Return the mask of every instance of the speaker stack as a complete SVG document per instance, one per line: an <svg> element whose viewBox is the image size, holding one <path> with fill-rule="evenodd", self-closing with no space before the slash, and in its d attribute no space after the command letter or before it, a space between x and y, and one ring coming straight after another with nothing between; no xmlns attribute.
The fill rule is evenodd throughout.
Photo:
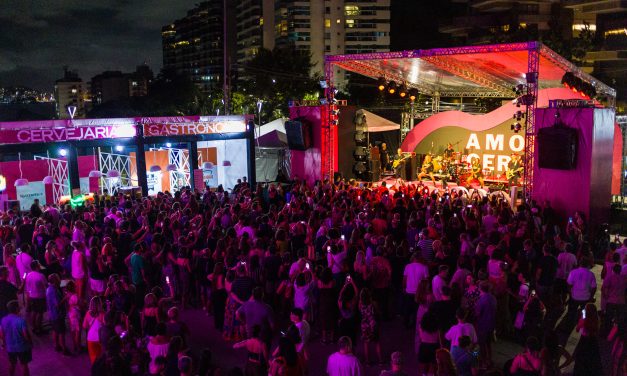
<svg viewBox="0 0 627 376"><path fill-rule="evenodd" d="M303 151L311 148L311 126L308 121L302 118L295 118L297 119L286 121L285 124L286 133L288 144L289 150L299 150Z"/></svg>
<svg viewBox="0 0 627 376"><path fill-rule="evenodd" d="M353 173L358 180L368 180L368 171L370 170L368 161L367 138L366 134L367 128L365 116L357 114L354 121L355 127L355 131L354 135L355 147L353 151Z"/></svg>

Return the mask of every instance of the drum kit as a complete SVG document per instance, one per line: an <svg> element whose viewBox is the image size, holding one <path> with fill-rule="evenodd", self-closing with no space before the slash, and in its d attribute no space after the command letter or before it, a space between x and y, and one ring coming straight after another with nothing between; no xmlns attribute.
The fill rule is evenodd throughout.
<svg viewBox="0 0 627 376"><path fill-rule="evenodd" d="M442 180L452 181L457 182L465 180L470 175L470 167L469 163L466 163L466 155L464 155L460 152L453 152L450 158L446 158L443 156L437 156L432 160L433 166L434 176Z"/></svg>

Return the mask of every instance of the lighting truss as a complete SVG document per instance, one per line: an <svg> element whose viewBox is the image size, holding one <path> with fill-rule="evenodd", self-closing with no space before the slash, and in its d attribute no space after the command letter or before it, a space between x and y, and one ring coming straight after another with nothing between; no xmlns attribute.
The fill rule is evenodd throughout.
<svg viewBox="0 0 627 376"><path fill-rule="evenodd" d="M45 160L48 166L48 176L53 177L53 182L52 186L53 190L53 203L57 203L61 197L61 196L68 195L70 191L68 183L69 179L69 173L67 160L61 159L51 158L47 156L34 156L34 160Z"/></svg>
<svg viewBox="0 0 627 376"><path fill-rule="evenodd" d="M532 100L526 104L525 133L525 143L523 165L524 170L523 183L523 194L526 199L531 199L533 191L534 165L535 135L536 135L535 122L535 115L537 103L539 80L536 79L526 83L526 94L532 96ZM539 72L540 60L540 46L538 42L534 49L528 49L528 68L527 72Z"/></svg>

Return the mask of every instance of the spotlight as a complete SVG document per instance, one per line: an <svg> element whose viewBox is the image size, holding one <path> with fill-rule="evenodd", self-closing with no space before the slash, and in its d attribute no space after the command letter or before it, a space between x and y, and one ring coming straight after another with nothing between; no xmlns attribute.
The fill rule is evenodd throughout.
<svg viewBox="0 0 627 376"><path fill-rule="evenodd" d="M319 82L320 86L322 89L326 89L328 86L328 84L326 80L320 80Z"/></svg>
<svg viewBox="0 0 627 376"><path fill-rule="evenodd" d="M511 128L512 131L514 131L514 133L518 133L522 128L522 125L518 122L516 122L512 124L510 128Z"/></svg>
<svg viewBox="0 0 627 376"><path fill-rule="evenodd" d="M408 95L409 93L409 98L411 101L415 101L418 96L418 90L414 88L413 88L409 90Z"/></svg>
<svg viewBox="0 0 627 376"><path fill-rule="evenodd" d="M379 91L384 91L386 87L386 81L384 77L379 77L377 82L378 82L377 86L378 86Z"/></svg>
<svg viewBox="0 0 627 376"><path fill-rule="evenodd" d="M65 157L67 156L67 149L59 149L59 151L58 152L60 156Z"/></svg>
<svg viewBox="0 0 627 376"><path fill-rule="evenodd" d="M407 88L405 84L402 84L399 89L399 95L401 98L405 98L406 97L408 92L407 93Z"/></svg>
<svg viewBox="0 0 627 376"><path fill-rule="evenodd" d="M122 152L124 150L124 146L122 145L117 145L116 144L115 149L118 152Z"/></svg>
<svg viewBox="0 0 627 376"><path fill-rule="evenodd" d="M389 94L393 94L395 93L397 88L397 84L393 81L390 81L388 85L388 92Z"/></svg>
<svg viewBox="0 0 627 376"><path fill-rule="evenodd" d="M166 147L169 148L173 147L172 146L172 144L168 142L167 144L166 142Z"/></svg>

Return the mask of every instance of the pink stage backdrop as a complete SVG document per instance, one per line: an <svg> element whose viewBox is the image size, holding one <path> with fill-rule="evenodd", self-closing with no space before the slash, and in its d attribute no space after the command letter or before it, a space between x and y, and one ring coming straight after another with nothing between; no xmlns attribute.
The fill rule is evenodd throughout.
<svg viewBox="0 0 627 376"><path fill-rule="evenodd" d="M303 118L311 124L312 147L306 151L290 150L291 172L291 178L296 178L305 179L309 184L313 184L316 180L321 179L321 148L322 144L321 133L321 106L296 106L290 108L290 119L295 119L299 117Z"/></svg>
<svg viewBox="0 0 627 376"><path fill-rule="evenodd" d="M554 209L565 218L573 215L575 211L582 211L594 227L609 220L609 205L611 198L611 192L614 134L614 114L611 109L571 108L573 109L559 109L561 121L567 126L578 130L578 136L577 157L575 169L569 170L543 169L539 168L537 150L535 156L533 198L540 202L549 200ZM538 109L536 119L537 130L554 125L557 109Z"/></svg>

